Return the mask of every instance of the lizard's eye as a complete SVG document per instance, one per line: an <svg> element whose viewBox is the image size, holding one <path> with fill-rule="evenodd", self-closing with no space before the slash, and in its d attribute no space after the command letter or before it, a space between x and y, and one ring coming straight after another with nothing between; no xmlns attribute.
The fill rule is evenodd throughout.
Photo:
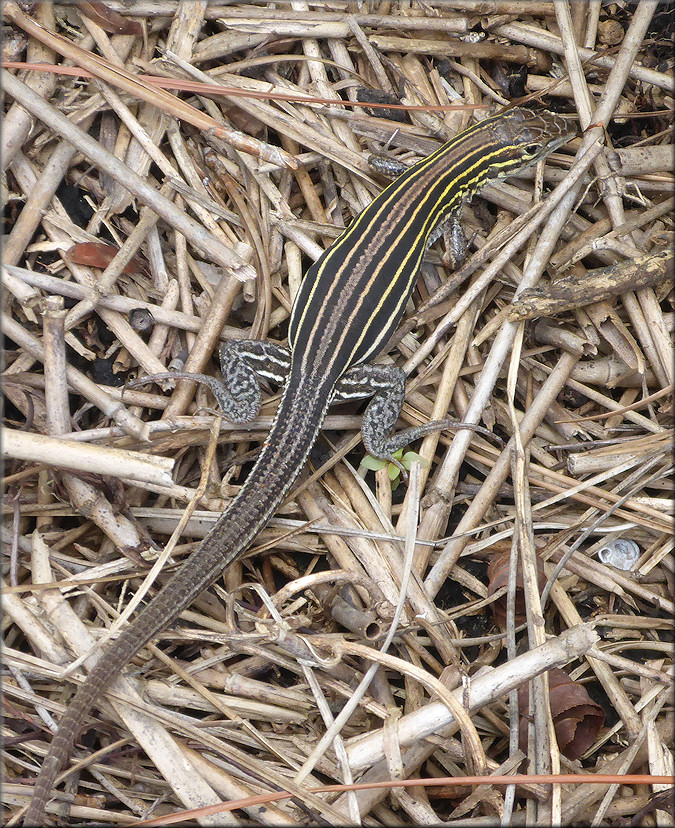
<svg viewBox="0 0 675 828"><path fill-rule="evenodd" d="M534 156L540 151L539 145L535 144L531 144L526 146L524 151L527 155Z"/></svg>

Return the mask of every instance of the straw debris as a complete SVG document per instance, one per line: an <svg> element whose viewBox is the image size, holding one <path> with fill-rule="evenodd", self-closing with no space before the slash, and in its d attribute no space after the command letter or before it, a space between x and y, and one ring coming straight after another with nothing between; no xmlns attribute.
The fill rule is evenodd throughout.
<svg viewBox="0 0 675 828"><path fill-rule="evenodd" d="M259 417L244 426L225 421L208 389L185 380L125 386L146 375L184 371L217 375L218 344L233 339L285 340L292 301L305 269L387 182L367 164L370 154L413 163L472 122L515 100L537 99L581 127L578 136L535 170L487 188L463 212L468 257L453 270L449 238L429 249L407 314L387 353L410 377L400 427L448 417L484 427L429 434L406 458L409 480L396 468L365 469L358 405L333 408L300 482L249 551L128 667L125 697L109 694L90 718L48 810L51 821L126 824L286 789L292 798L194 817L202 824L579 824L668 824L667 776L672 776L672 413L673 3L447 0L353 3L107 0L100 2L5 4L3 166L4 493L4 803L8 824L17 824L53 731L74 687L145 593L155 591L195 547L235 494L266 438L279 390L265 387ZM351 782L512 774L581 774L579 784L452 785L348 791ZM582 785L587 774L645 774L641 784ZM548 670L561 688L550 712ZM343 792L314 792L321 784L344 784Z"/></svg>

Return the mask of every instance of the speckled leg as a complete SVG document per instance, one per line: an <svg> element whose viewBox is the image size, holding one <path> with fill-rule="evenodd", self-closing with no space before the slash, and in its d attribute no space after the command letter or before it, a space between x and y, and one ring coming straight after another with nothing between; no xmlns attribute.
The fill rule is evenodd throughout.
<svg viewBox="0 0 675 828"><path fill-rule="evenodd" d="M466 239L458 214L453 214L450 218L449 223L444 227L446 246L449 253L453 269L456 271L466 258L469 244Z"/></svg>
<svg viewBox="0 0 675 828"><path fill-rule="evenodd" d="M261 394L257 377L262 377L276 384L283 384L290 368L290 351L286 348L271 343L251 340L225 342L220 348L220 357L222 380L204 374L185 372L170 372L140 378L129 386L169 379L187 379L207 385L214 395L223 414L232 422L247 422L255 418L259 410Z"/></svg>
<svg viewBox="0 0 675 828"><path fill-rule="evenodd" d="M368 364L351 368L336 385L333 402L361 399L374 395L364 414L362 424L362 439L368 453L375 457L393 462L407 478L406 470L392 455L413 441L436 431L447 429L469 429L493 440L501 441L486 429L478 425L463 423L448 419L432 421L423 425L406 429L391 436L401 410L405 394L405 373L397 367Z"/></svg>
<svg viewBox="0 0 675 828"><path fill-rule="evenodd" d="M460 220L460 211L455 211L440 222L431 233L427 243L427 247L431 246L442 234L444 237L446 246L453 269L456 271L465 259L468 246Z"/></svg>
<svg viewBox="0 0 675 828"><path fill-rule="evenodd" d="M220 357L222 381L217 383L220 387L218 393L212 383L210 386L226 416L235 422L245 422L254 418L259 410L261 396L258 377L262 377L276 384L283 384L290 369L291 358L289 349L271 343L251 340L225 342L220 348Z"/></svg>
<svg viewBox="0 0 675 828"><path fill-rule="evenodd" d="M395 158L384 155L373 154L368 157L367 162L372 169L390 178L394 179L410 169L410 165L404 163Z"/></svg>
<svg viewBox="0 0 675 828"><path fill-rule="evenodd" d="M362 429L363 442L369 454L380 459L385 459L400 465L393 457L394 453L416 439L445 426L447 421L436 421L422 426L409 428L394 435L390 435L395 426L403 404L405 393L405 375L401 369L393 366L368 365L351 368L337 384L333 401L337 402L361 398L374 395L363 416Z"/></svg>

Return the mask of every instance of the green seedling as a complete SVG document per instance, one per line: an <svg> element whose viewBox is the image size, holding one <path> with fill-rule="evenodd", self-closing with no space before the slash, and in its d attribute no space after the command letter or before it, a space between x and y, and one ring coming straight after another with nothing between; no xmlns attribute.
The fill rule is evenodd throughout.
<svg viewBox="0 0 675 828"><path fill-rule="evenodd" d="M396 489L399 484L402 471L400 467L390 461L380 459L368 454L361 461L360 466L372 471L378 471L386 467L388 475L392 484L392 489ZM404 452L402 448L393 454L393 456L408 472L416 459L424 469L429 466L428 461L417 453L413 451Z"/></svg>

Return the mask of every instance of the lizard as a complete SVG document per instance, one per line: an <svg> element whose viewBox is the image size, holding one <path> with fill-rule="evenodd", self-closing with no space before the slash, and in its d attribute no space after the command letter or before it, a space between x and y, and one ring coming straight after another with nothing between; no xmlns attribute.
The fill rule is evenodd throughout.
<svg viewBox="0 0 675 828"><path fill-rule="evenodd" d="M308 269L295 296L289 324L287 348L266 341L233 341L223 344L220 354L222 383L205 378L214 390L225 417L240 423L255 418L260 404L259 376L283 383L283 390L271 430L255 463L239 491L195 551L109 646L76 692L61 719L35 783L33 795L24 815L24 825L40 824L58 772L71 753L76 736L101 693L145 644L167 627L234 561L241 556L273 515L302 470L331 403L371 397L362 419L362 443L371 455L391 461L396 450L443 424L431 423L392 434L405 396L405 374L399 367L374 364L371 360L382 350L402 318L425 251L445 222L457 222L463 203L473 197L487 181L503 178L536 163L572 138L575 132L564 118L546 110L516 106L474 124L413 165L384 189Z"/></svg>

